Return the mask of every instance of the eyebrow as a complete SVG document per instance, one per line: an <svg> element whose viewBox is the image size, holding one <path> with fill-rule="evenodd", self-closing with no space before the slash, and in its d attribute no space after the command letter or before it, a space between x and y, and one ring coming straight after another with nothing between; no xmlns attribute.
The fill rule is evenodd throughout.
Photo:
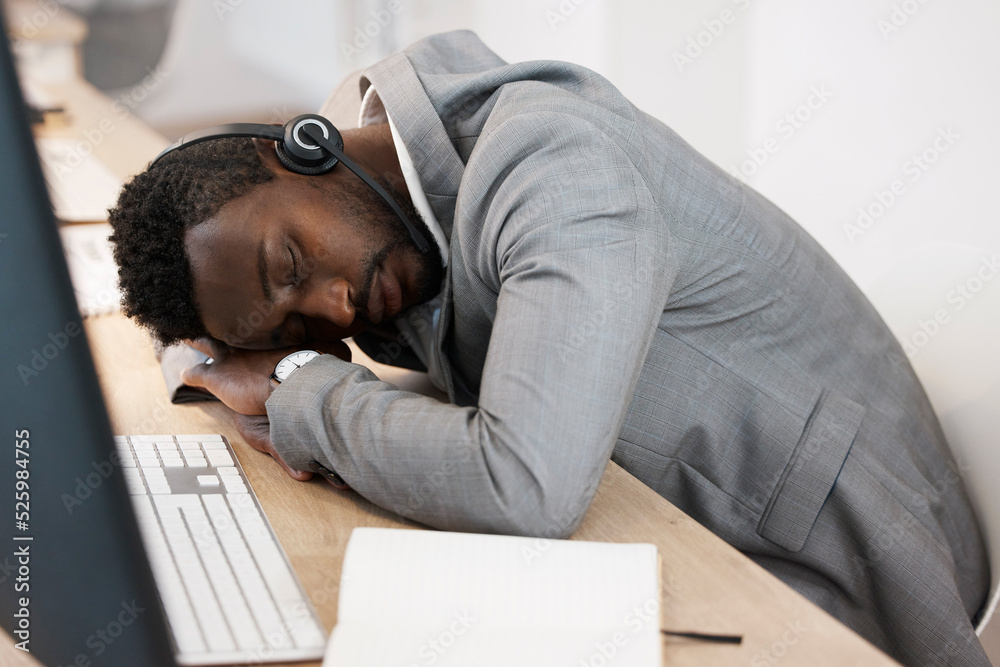
<svg viewBox="0 0 1000 667"><path fill-rule="evenodd" d="M266 253L265 243L262 239L258 249L258 273L264 295L268 303L274 303L274 297L269 277Z"/></svg>

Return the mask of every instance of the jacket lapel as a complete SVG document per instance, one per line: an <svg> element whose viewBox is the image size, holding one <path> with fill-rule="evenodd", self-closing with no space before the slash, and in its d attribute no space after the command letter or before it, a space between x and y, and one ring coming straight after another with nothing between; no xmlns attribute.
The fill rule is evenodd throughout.
<svg viewBox="0 0 1000 667"><path fill-rule="evenodd" d="M452 233L456 198L464 172L464 165L409 60L401 53L387 58L366 71L361 81L362 93L370 85L374 85L386 109L409 152L426 194L429 203L445 234L450 238Z"/></svg>
<svg viewBox="0 0 1000 667"><path fill-rule="evenodd" d="M364 73L360 81L361 96L373 84L409 152L432 210L446 236L451 240L454 222L455 203L465 167L428 97L409 60L402 54L395 54L375 65ZM442 294L439 324L432 353L441 371L450 401L457 402L456 385L453 370L444 348L452 321L452 269L454 262L449 258Z"/></svg>

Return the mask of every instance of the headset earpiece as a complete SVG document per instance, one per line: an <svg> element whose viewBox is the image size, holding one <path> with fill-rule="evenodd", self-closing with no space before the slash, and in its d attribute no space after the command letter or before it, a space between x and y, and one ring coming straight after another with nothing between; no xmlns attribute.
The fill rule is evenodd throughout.
<svg viewBox="0 0 1000 667"><path fill-rule="evenodd" d="M330 155L326 161L316 166L307 166L299 163L289 156L285 149L285 144L279 141L275 141L275 149L278 159L285 168L294 173L306 175L319 175L327 173L333 169L339 161L335 156Z"/></svg>
<svg viewBox="0 0 1000 667"><path fill-rule="evenodd" d="M310 125L319 127L325 138L333 143L339 151L343 151L343 140L338 130L326 118L312 114L306 114L295 117L284 125L283 140L275 142L276 153L280 162L292 172L307 175L316 175L326 173L333 169L339 161L337 157L317 144L303 132L303 128Z"/></svg>

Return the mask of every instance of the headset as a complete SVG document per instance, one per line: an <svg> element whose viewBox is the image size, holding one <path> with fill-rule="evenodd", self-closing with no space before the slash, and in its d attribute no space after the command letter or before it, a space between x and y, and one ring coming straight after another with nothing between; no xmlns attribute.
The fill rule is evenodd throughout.
<svg viewBox="0 0 1000 667"><path fill-rule="evenodd" d="M278 159L286 169L294 173L308 175L328 174L340 161L384 200L403 223L420 253L425 254L430 250L429 243L408 218L393 198L361 168L343 153L343 142L340 132L327 118L314 114L303 114L292 119L282 126L251 123L238 123L215 126L186 135L160 153L150 164L150 168L168 154L207 140L231 137L250 137L274 140Z"/></svg>

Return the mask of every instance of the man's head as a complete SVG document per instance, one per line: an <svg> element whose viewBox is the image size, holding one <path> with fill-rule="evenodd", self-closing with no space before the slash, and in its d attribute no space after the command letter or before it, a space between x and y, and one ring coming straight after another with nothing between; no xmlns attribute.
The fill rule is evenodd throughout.
<svg viewBox="0 0 1000 667"><path fill-rule="evenodd" d="M321 176L304 176L287 171L277 162L272 141L218 138L170 154L126 185L110 217L125 311L164 343L208 335L242 348L273 348L341 338L354 334L436 294L442 278L441 257L435 245L427 255L418 253L404 226L380 197L343 166ZM374 127L344 132L345 152L392 193L390 182L402 182L388 128ZM411 220L430 239L404 188L393 194Z"/></svg>

